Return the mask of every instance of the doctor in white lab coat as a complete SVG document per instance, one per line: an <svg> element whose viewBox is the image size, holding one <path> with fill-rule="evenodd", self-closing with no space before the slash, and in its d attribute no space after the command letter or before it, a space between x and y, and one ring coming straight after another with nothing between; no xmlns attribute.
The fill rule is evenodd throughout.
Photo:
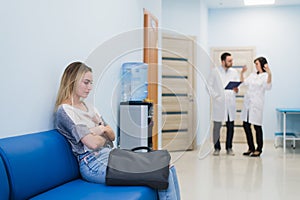
<svg viewBox="0 0 300 200"><path fill-rule="evenodd" d="M263 133L262 129L263 113L264 101L265 91L271 89L272 85L272 80L271 71L269 68L266 58L260 57L254 60L257 71L256 73L251 73L245 80L243 74L248 68L244 67L241 72L240 78L243 83L248 89L245 95L243 108L241 114L241 118L243 121L243 126L246 134L248 146L248 151L244 152L243 155L249 155L255 157L260 156L263 146ZM253 124L256 134L256 138L257 146L255 149L251 128L251 124Z"/></svg>
<svg viewBox="0 0 300 200"><path fill-rule="evenodd" d="M226 135L226 149L228 155L234 155L232 148L232 143L234 132L234 121L236 117L236 106L235 95L238 91L238 88L234 88L233 90L225 90L226 85L231 81L239 81L239 76L236 70L231 68L233 61L231 54L226 52L221 55L222 66L216 67L212 69L209 77L207 81L208 85L209 92L212 99L212 109L213 131L213 139L215 151L214 151L213 155L219 155L221 149L220 140L220 131L222 124L222 122L226 121L227 134Z"/></svg>

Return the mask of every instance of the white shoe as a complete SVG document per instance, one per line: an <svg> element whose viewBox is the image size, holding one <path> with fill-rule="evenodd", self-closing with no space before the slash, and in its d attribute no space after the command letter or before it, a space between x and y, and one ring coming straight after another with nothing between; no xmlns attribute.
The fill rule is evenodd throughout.
<svg viewBox="0 0 300 200"><path fill-rule="evenodd" d="M220 150L218 149L216 149L213 153L214 156L219 156L220 154Z"/></svg>
<svg viewBox="0 0 300 200"><path fill-rule="evenodd" d="M235 154L232 149L228 149L227 151L227 155L229 155L234 156Z"/></svg>

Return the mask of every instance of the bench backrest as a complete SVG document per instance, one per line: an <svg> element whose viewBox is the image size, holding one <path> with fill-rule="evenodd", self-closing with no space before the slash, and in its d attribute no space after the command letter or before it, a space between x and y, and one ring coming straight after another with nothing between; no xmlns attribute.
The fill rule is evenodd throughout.
<svg viewBox="0 0 300 200"><path fill-rule="evenodd" d="M12 137L0 139L0 156L2 157L7 173L10 190L10 199L18 200L27 199L57 186L63 184L79 177L79 171L77 161L71 150L70 146L64 137L55 130L49 131Z"/></svg>

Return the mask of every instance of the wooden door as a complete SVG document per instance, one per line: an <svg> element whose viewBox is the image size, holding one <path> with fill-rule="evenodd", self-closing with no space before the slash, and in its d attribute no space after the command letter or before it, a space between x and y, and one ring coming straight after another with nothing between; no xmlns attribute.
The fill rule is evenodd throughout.
<svg viewBox="0 0 300 200"><path fill-rule="evenodd" d="M195 136L194 127L194 114L193 110L194 104L193 100L194 94L194 66L193 68L194 60L194 41L186 37L174 36L164 34L162 40L162 120L162 147L171 151L185 150L189 149L189 150L193 149Z"/></svg>
<svg viewBox="0 0 300 200"><path fill-rule="evenodd" d="M152 137L153 149L158 149L158 115L157 111L158 97L158 20L156 17L146 10L144 10L144 63L148 64L148 98L153 104L153 123L154 123L152 131Z"/></svg>
<svg viewBox="0 0 300 200"><path fill-rule="evenodd" d="M249 68L248 69L245 73L245 77L247 77L254 70L254 66L253 62L255 58L256 54L255 47L229 47L225 48L221 47L222 48L212 48L211 51L211 56L213 60L215 66L220 66L221 64L221 60L220 58L222 53L227 52L228 52L232 55L233 59L233 64L232 68L235 68L239 74L241 70L244 65L245 65ZM240 87L239 92L236 96L236 119L234 123L234 133L233 142L238 143L245 143L247 142L245 134L243 128L243 123L241 119L240 121L240 115L243 105L243 100L246 90L244 87ZM223 124L221 131L220 141L225 143L226 139L226 131L225 124Z"/></svg>

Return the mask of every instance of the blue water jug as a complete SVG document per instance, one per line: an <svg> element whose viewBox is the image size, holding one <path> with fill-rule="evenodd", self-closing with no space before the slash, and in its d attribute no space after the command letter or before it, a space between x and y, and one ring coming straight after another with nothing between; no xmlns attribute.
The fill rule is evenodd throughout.
<svg viewBox="0 0 300 200"><path fill-rule="evenodd" d="M122 89L121 102L134 101L142 101L147 97L148 93L148 66L146 63L140 62L127 62L122 65L122 78L121 76Z"/></svg>

